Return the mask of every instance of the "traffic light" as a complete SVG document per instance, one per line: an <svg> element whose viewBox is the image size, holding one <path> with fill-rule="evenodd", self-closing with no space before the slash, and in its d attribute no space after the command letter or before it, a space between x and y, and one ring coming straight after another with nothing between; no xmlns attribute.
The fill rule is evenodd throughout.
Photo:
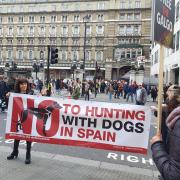
<svg viewBox="0 0 180 180"><path fill-rule="evenodd" d="M58 62L58 49L54 47L51 47L51 64L57 64Z"/></svg>

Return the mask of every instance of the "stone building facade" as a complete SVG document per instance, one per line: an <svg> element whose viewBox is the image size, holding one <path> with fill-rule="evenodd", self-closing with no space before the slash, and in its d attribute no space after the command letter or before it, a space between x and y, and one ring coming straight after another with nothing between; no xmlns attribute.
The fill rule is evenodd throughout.
<svg viewBox="0 0 180 180"><path fill-rule="evenodd" d="M66 1L62 0L0 0L0 67L4 68L5 64L15 62L18 68L31 70L34 62L38 64L44 64L45 72L48 55L47 48L48 45L57 47L59 51L58 64L52 65L50 67L51 78L68 78L72 77L72 72L71 68L74 63L78 67L75 71L77 76L81 72L80 67L85 58L85 77L89 79L93 78L95 71L96 61L101 70L98 78L114 79L118 79L126 73L131 67L131 62L136 61L137 57L145 57L146 61L149 61L149 56L151 21L151 0L70 0ZM85 30L85 23L86 25L86 33Z"/></svg>

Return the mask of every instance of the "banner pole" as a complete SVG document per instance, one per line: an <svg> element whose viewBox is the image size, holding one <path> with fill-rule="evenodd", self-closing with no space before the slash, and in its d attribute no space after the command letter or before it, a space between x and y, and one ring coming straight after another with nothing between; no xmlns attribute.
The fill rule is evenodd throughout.
<svg viewBox="0 0 180 180"><path fill-rule="evenodd" d="M158 82L159 80L158 87L158 108L157 112L158 110L157 123L157 133L160 132L161 132L161 128L162 116L162 111L163 95L163 81L164 83L163 77L164 61L164 49L163 45L160 45L160 53L159 68L159 75Z"/></svg>

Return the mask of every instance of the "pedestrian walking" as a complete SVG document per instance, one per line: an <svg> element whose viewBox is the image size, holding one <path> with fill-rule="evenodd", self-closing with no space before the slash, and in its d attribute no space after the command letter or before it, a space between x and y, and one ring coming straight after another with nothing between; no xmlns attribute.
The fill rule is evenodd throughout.
<svg viewBox="0 0 180 180"><path fill-rule="evenodd" d="M145 105L147 100L147 94L146 90L142 85L141 83L136 91L135 100L136 98L136 105Z"/></svg>

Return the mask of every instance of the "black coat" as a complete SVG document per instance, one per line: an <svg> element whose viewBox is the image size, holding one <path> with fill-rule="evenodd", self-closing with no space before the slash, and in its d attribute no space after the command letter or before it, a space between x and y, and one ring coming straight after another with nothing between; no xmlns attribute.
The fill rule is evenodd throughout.
<svg viewBox="0 0 180 180"><path fill-rule="evenodd" d="M180 180L180 117L175 124L174 128L170 131L168 133L168 140L169 154L166 150L164 146L163 142L160 141L155 143L151 146L152 151L153 159L156 165L164 180Z"/></svg>

